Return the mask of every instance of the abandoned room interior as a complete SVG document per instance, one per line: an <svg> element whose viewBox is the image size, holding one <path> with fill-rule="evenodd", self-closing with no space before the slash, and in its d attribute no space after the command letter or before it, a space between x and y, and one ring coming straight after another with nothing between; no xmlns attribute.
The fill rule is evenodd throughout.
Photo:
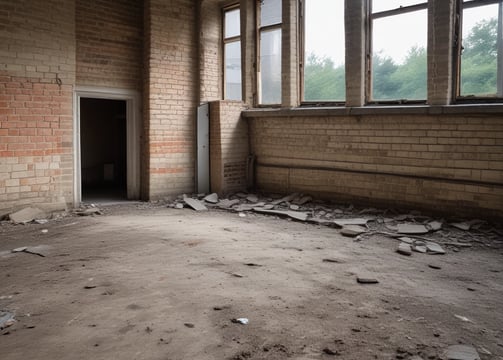
<svg viewBox="0 0 503 360"><path fill-rule="evenodd" d="M0 351L3 359L415 359L503 359L503 28L503 0L0 0Z"/></svg>

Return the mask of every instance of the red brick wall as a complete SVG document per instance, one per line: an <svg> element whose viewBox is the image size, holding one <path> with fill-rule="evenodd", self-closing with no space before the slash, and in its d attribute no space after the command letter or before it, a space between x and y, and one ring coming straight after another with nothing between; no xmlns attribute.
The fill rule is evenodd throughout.
<svg viewBox="0 0 503 360"><path fill-rule="evenodd" d="M503 127L500 114L452 115L388 115L255 117L250 118L252 151L257 157L257 181L261 189L269 191L310 193L337 201L431 209L445 212L455 210L456 214L503 216Z"/></svg>
<svg viewBox="0 0 503 360"><path fill-rule="evenodd" d="M168 195L194 191L195 155L195 129L197 98L197 76L198 67L195 26L196 10L194 0L173 1L150 0L145 2L145 31L147 40L145 42L145 64L146 78L144 92L144 144L143 163L144 167L142 187L143 197L153 199Z"/></svg>
<svg viewBox="0 0 503 360"><path fill-rule="evenodd" d="M53 208L72 201L73 180L72 134L73 114L72 97L75 80L75 11L73 2L60 0L41 1L12 1L0 0L0 211L30 205Z"/></svg>
<svg viewBox="0 0 503 360"><path fill-rule="evenodd" d="M84 85L101 86L141 90L142 82L143 55L142 51L143 27L143 1L137 0L116 0L112 1L94 0L78 0L76 6L77 76L76 80L78 85Z"/></svg>

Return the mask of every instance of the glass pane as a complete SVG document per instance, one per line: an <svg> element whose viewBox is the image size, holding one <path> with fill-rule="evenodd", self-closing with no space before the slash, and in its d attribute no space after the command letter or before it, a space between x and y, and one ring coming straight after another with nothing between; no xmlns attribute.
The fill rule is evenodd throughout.
<svg viewBox="0 0 503 360"><path fill-rule="evenodd" d="M260 94L261 104L281 104L281 29L275 29L273 30L265 31L261 32L260 47Z"/></svg>
<svg viewBox="0 0 503 360"><path fill-rule="evenodd" d="M226 11L225 14L225 38L228 38L241 35L240 34L240 10L238 9L232 9L234 10Z"/></svg>
<svg viewBox="0 0 503 360"><path fill-rule="evenodd" d="M282 0L261 0L260 13L260 27L276 24L282 23Z"/></svg>
<svg viewBox="0 0 503 360"><path fill-rule="evenodd" d="M414 12L380 18L373 21L372 46L372 100L425 100L427 95L427 58L426 54L427 34L427 9Z"/></svg>
<svg viewBox="0 0 503 360"><path fill-rule="evenodd" d="M344 0L307 0L305 4L305 48L304 81L304 101L345 101L345 43L344 20Z"/></svg>
<svg viewBox="0 0 503 360"><path fill-rule="evenodd" d="M460 90L460 95L465 96L471 95L480 96L494 96L497 94L498 60L497 31L498 33L498 4L492 4L463 10L462 27L462 43L463 49L461 59Z"/></svg>
<svg viewBox="0 0 503 360"><path fill-rule="evenodd" d="M225 44L225 99L232 100L241 100L242 98L241 91L242 93L241 80L241 45L240 41L236 41L229 43Z"/></svg>
<svg viewBox="0 0 503 360"><path fill-rule="evenodd" d="M372 13L375 13L399 8L423 3L425 3L428 1L408 0L373 0L372 3Z"/></svg>

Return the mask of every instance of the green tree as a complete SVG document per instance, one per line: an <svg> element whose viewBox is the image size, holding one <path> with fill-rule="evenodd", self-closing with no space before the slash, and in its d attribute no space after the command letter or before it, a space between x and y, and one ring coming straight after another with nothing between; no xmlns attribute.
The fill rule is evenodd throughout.
<svg viewBox="0 0 503 360"><path fill-rule="evenodd" d="M410 100L423 100L427 98L427 57L425 48L415 46L410 49L404 62L391 76L394 82L399 85L395 98L398 98Z"/></svg>
<svg viewBox="0 0 503 360"><path fill-rule="evenodd" d="M464 48L462 53L461 62L461 95L473 95L484 96L496 94L497 90L497 22L496 17L477 23L466 37L463 43Z"/></svg>
<svg viewBox="0 0 503 360"><path fill-rule="evenodd" d="M312 53L308 55L304 72L304 99L307 101L345 101L345 70L344 65L336 67L332 59L325 57L320 57Z"/></svg>

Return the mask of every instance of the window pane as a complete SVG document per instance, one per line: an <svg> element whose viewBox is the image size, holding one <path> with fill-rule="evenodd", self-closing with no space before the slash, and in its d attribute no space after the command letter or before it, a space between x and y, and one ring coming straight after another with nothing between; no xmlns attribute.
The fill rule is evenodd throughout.
<svg viewBox="0 0 503 360"><path fill-rule="evenodd" d="M238 9L233 9L235 10L226 11L225 14L225 38L228 38L241 35L240 34L240 10Z"/></svg>
<svg viewBox="0 0 503 360"><path fill-rule="evenodd" d="M497 95L498 59L497 33L498 27L498 4L463 9L462 28L462 43L463 49L461 59L460 90L460 95L465 96L473 95L476 96L493 96Z"/></svg>
<svg viewBox="0 0 503 360"><path fill-rule="evenodd" d="M344 0L307 0L305 4L305 46L304 69L304 101L345 101L345 44L344 21Z"/></svg>
<svg viewBox="0 0 503 360"><path fill-rule="evenodd" d="M427 59L426 54L427 32L427 9L408 13L380 18L373 21L372 36L372 100L425 100L427 95Z"/></svg>
<svg viewBox="0 0 503 360"><path fill-rule="evenodd" d="M265 31L261 32L260 47L260 94L261 104L281 104L281 29L275 29L273 30Z"/></svg>
<svg viewBox="0 0 503 360"><path fill-rule="evenodd" d="M241 45L240 41L236 41L229 43L225 44L225 99L232 100L241 100L242 98L241 91L242 93L241 80Z"/></svg>
<svg viewBox="0 0 503 360"><path fill-rule="evenodd" d="M260 13L260 27L276 24L282 23L282 0L261 0Z"/></svg>
<svg viewBox="0 0 503 360"><path fill-rule="evenodd" d="M373 0L372 3L372 12L375 13L383 11L391 10L403 7L414 5L420 3L418 0Z"/></svg>

